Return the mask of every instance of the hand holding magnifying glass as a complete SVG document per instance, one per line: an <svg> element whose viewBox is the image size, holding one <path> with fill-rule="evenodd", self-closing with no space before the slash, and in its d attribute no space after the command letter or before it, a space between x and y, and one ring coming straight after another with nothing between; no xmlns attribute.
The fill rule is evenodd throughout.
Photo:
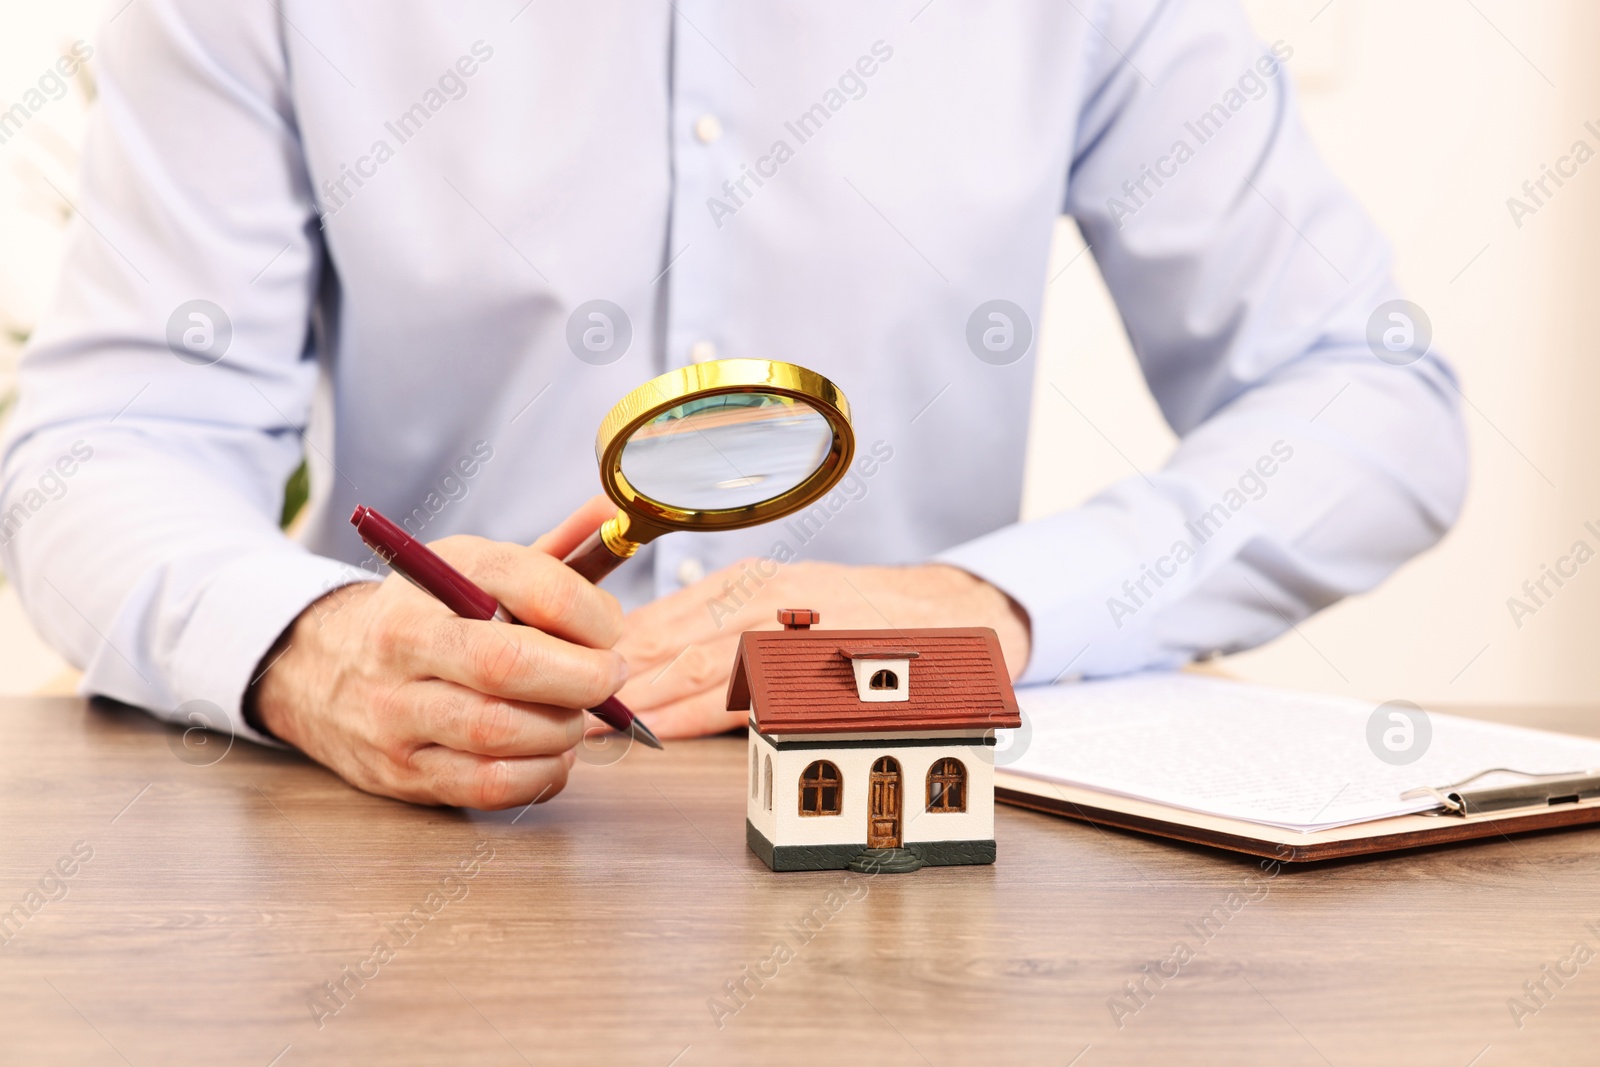
<svg viewBox="0 0 1600 1067"><path fill-rule="evenodd" d="M446 563L454 576L445 584L438 567L428 580L460 616L492 618L502 604L531 627L452 626L416 600L403 581L361 582L331 590L301 611L262 660L260 676L247 692L244 709L251 724L312 756L364 790L410 801L495 809L547 800L564 786L583 722L569 709L594 706L611 723L612 696L626 675L615 645L622 619L614 601L584 586L613 570L642 544L673 529L731 530L771 520L812 504L845 476L855 450L848 405L834 384L803 368L754 359L697 365L659 377L626 396L603 422L597 442L605 491L618 509L586 543L573 524L543 542L568 568L539 548L463 536L444 538L424 550ZM476 597L465 587L481 581Z"/></svg>
<svg viewBox="0 0 1600 1067"><path fill-rule="evenodd" d="M564 560L588 581L598 581L635 553L639 546L672 529L730 530L766 522L805 507L832 488L847 469L855 447L847 401L832 382L804 368L774 361L732 360L691 366L653 379L624 398L604 420L596 443L604 486L619 510ZM468 619L520 621L441 557L370 507L358 506L350 519L370 547L397 572ZM590 711L610 726L657 748L663 747L650 729L612 696Z"/></svg>

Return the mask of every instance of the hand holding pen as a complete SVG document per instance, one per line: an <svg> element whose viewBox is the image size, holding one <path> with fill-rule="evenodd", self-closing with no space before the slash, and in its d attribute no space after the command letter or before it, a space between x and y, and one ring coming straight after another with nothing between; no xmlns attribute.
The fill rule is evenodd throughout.
<svg viewBox="0 0 1600 1067"><path fill-rule="evenodd" d="M410 536L405 530L370 507L357 506L350 520L363 540L383 562L424 591L437 598L453 611L464 618L520 624L502 605L423 544ZM626 733L656 749L664 748L655 734L622 703L612 696L589 710L597 718L619 732Z"/></svg>
<svg viewBox="0 0 1600 1067"><path fill-rule="evenodd" d="M470 536L444 537L429 549L528 626L486 623L445 611L396 573L383 581L338 586L299 612L258 667L249 703L254 723L368 792L419 803L490 809L510 808L551 799L563 789L590 720L580 709L602 705L626 680L628 666L612 646L622 634L623 614L615 599L561 563L591 527L590 507L575 514L531 546ZM250 629L272 619L240 620L240 639L250 639ZM281 594L285 609L302 594L288 587Z"/></svg>

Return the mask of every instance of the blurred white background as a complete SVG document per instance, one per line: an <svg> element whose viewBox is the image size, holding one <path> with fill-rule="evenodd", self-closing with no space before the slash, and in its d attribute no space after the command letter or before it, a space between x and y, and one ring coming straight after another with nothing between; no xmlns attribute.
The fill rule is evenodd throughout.
<svg viewBox="0 0 1600 1067"><path fill-rule="evenodd" d="M95 63L92 58L60 99L51 100L0 146L0 420L9 409L22 339L30 332L49 297L61 261L63 235L70 211L62 196L75 197L79 148L85 129ZM0 0L0 111L9 110L80 39L93 44L97 20L116 10L103 0L52 0L47 4ZM51 683L62 684L67 665L37 638L21 611L12 585L0 585L0 693L29 693Z"/></svg>
<svg viewBox="0 0 1600 1067"><path fill-rule="evenodd" d="M1263 39L1287 41L1306 119L1322 151L1392 238L1401 283L1432 319L1436 342L1461 372L1474 453L1473 486L1462 522L1441 547L1410 565L1378 591L1340 604L1263 649L1227 660L1226 668L1246 678L1383 700L1405 698L1421 703L1588 703L1600 695L1600 659L1586 650L1600 627L1600 567L1585 568L1518 628L1506 602L1581 537L1600 550L1584 521L1600 522L1600 477L1589 460L1600 452L1600 369L1594 362L1600 274L1600 162L1584 167L1538 212L1515 226L1505 202L1581 138L1600 151L1600 89L1600 71L1588 53L1600 36L1600 6L1586 0L1549 0L1533 6L1505 0L1249 0L1247 7ZM1025 513L1029 518L1074 505L1111 480L1160 465L1173 442L1140 379L1116 314L1073 225L1058 228L1040 347ZM0 398L9 395L18 345L44 305L59 262L65 195L71 196L88 97L79 83L0 147ZM0 1L0 111L10 106L76 39L94 40L94 23L126 0ZM33 636L9 586L0 589L0 693L28 692L65 682L65 665ZM1047 383L1075 398L1076 412Z"/></svg>

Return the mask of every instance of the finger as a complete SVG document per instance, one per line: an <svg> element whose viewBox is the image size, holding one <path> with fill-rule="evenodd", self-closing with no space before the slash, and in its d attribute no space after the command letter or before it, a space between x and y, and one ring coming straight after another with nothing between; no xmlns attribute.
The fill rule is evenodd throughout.
<svg viewBox="0 0 1600 1067"><path fill-rule="evenodd" d="M610 648L621 634L622 612L614 596L599 589L545 553L524 546L475 538L446 538L429 546L492 595L521 622L561 638L594 648Z"/></svg>
<svg viewBox="0 0 1600 1067"><path fill-rule="evenodd" d="M429 609L422 621L390 624L400 635L382 638L381 654L413 676L448 680L490 697L570 708L593 707L618 689L626 679L626 663L618 653L575 645L531 627L492 621L469 620Z"/></svg>
<svg viewBox="0 0 1600 1067"><path fill-rule="evenodd" d="M749 711L728 712L725 707L725 696L707 691L643 714L642 719L663 740L690 738L725 732L745 725L749 718Z"/></svg>
<svg viewBox="0 0 1600 1067"><path fill-rule="evenodd" d="M691 585L639 607L629 615L628 622L647 632L669 632L675 635L679 647L729 630L737 632L754 627L765 613L764 599L758 596L764 584L755 568L764 561L741 561L716 572Z"/></svg>
<svg viewBox="0 0 1600 1067"><path fill-rule="evenodd" d="M427 797L432 803L485 810L496 810L548 801L565 787L572 760L571 755L518 758L500 758L456 751L440 746L430 746L413 753L409 766L417 778L408 788Z"/></svg>
<svg viewBox="0 0 1600 1067"><path fill-rule="evenodd" d="M732 581L724 576L743 565L737 565L636 609L626 616L622 635L613 647L624 655L637 672L661 668L680 654L685 647L721 638L733 637L749 629L769 629L776 626L773 613L764 600L753 598L739 600L737 606L720 592Z"/></svg>
<svg viewBox="0 0 1600 1067"><path fill-rule="evenodd" d="M730 633L706 642L683 646L675 656L660 664L641 665L630 663L630 679L617 696L633 710L663 707L707 690L724 696L739 642L739 635Z"/></svg>
<svg viewBox="0 0 1600 1067"><path fill-rule="evenodd" d="M592 497L554 528L534 541L531 547L560 560L568 555L604 522L617 514L617 506L602 494Z"/></svg>
<svg viewBox="0 0 1600 1067"><path fill-rule="evenodd" d="M487 756L513 757L554 756L573 748L583 739L584 713L579 710L495 698L454 683L436 679L415 683L407 689L412 712L410 726L412 736L453 750Z"/></svg>

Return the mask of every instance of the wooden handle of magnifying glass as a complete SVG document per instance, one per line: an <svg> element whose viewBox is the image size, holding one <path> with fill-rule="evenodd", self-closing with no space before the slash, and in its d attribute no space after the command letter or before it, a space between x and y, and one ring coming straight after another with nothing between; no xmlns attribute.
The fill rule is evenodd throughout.
<svg viewBox="0 0 1600 1067"><path fill-rule="evenodd" d="M563 561L581 576L597 584L625 561L612 552L603 541L601 530L597 529L578 546Z"/></svg>

